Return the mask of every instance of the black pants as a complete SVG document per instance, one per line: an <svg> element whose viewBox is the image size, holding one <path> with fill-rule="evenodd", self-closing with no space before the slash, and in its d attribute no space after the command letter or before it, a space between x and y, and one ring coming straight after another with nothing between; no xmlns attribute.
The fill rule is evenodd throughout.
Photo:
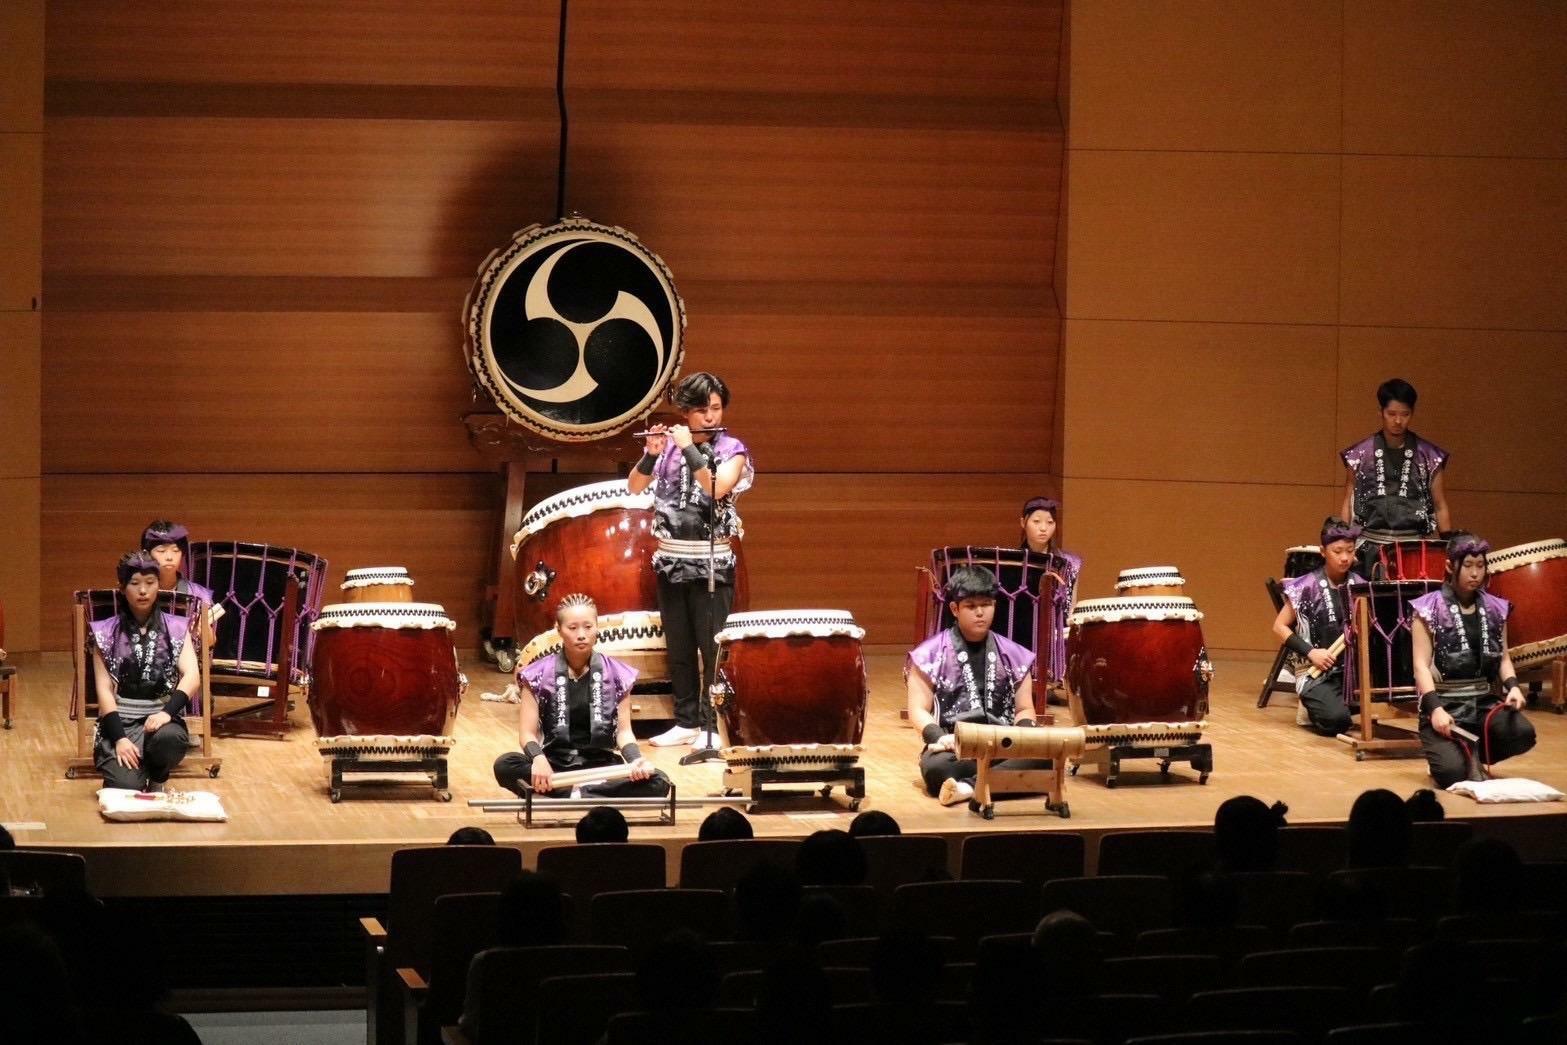
<svg viewBox="0 0 1567 1045"><path fill-rule="evenodd" d="M658 598L666 646L677 725L686 728L702 728L711 722L702 715L714 677L714 664L717 650L715 635L722 629L731 609L734 591L732 585L716 584L713 593L708 593L705 580L683 583L673 583L660 576L658 580Z"/></svg>
<svg viewBox="0 0 1567 1045"><path fill-rule="evenodd" d="M661 770L646 780L638 781L624 779L583 787L580 791L584 797L663 797L668 794L672 783ZM500 756L494 763L494 775L500 786L522 797L526 795L532 771L531 761L522 752L510 752ZM558 772L623 764L624 760L614 753L595 751L579 751L577 760L569 763L547 756L554 771ZM569 797L571 788L558 788L551 791L550 797Z"/></svg>
<svg viewBox="0 0 1567 1045"><path fill-rule="evenodd" d="M1345 674L1341 666L1336 665L1333 669L1317 679L1308 681L1306 688L1299 693L1299 702L1306 708L1312 730L1323 736L1336 736L1349 730L1352 724L1352 717L1344 699L1343 693Z"/></svg>
<svg viewBox="0 0 1567 1045"><path fill-rule="evenodd" d="M1479 702L1455 702L1444 705L1457 724L1480 738L1478 743L1443 737L1431 726L1429 716L1422 715L1420 721L1420 738L1431 775L1438 788L1444 788L1469 777L1469 758L1465 751L1466 744L1476 761L1493 764L1526 752L1534 747L1537 739L1534 728L1522 712L1504 708L1491 717L1488 742L1484 727L1485 717L1501 702L1490 699Z"/></svg>
<svg viewBox="0 0 1567 1045"><path fill-rule="evenodd" d="M127 729L127 736L136 743L141 755L140 768L132 768L121 765L114 755L113 746L100 736L95 749L95 762L106 787L142 791L154 784L162 785L189 751L189 735L181 718L175 718L150 735L144 733L138 721Z"/></svg>
<svg viewBox="0 0 1567 1045"><path fill-rule="evenodd" d="M921 775L928 795L934 797L938 795L944 780L953 779L973 785L977 777L977 762L971 759L960 760L952 751L941 751L921 754L919 763ZM1048 759L1010 759L991 762L992 770L1031 770L1050 769L1053 763Z"/></svg>

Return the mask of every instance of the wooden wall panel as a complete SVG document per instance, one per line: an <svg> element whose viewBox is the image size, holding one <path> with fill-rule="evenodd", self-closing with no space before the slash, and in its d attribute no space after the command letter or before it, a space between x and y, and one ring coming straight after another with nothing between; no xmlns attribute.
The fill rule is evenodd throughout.
<svg viewBox="0 0 1567 1045"><path fill-rule="evenodd" d="M519 226L548 217L554 200L555 127L541 122L465 122L378 120L51 118L45 157L45 267L52 271L164 274L421 277L470 273Z"/></svg>
<svg viewBox="0 0 1567 1045"><path fill-rule="evenodd" d="M5 554L0 557L0 600L5 610L5 649L12 653L37 650L43 638L40 620L40 588L42 549L40 530L40 480L36 474L28 477L0 477L0 512L5 520Z"/></svg>
<svg viewBox="0 0 1567 1045"><path fill-rule="evenodd" d="M1335 487L1249 484L1132 481L1069 477L1063 480L1065 509L1070 512L1074 526L1068 546L1085 558L1080 598L1113 596L1116 577L1121 569L1154 565L1177 565L1186 579L1186 592L1205 614L1204 635L1210 649L1277 649L1268 631L1273 615L1262 581L1269 576L1279 576L1286 547L1316 542L1322 519L1333 509L1338 492Z"/></svg>
<svg viewBox="0 0 1567 1045"><path fill-rule="evenodd" d="M50 472L153 472L169 469L170 446L180 447L177 472L400 472L473 471L483 467L458 419L468 404L471 383L461 358L456 306L447 314L306 313L82 312L51 313L46 324L45 381L51 392L46 407L46 469ZM103 430L128 431L145 422L149 372L163 394L157 427L169 440L104 439Z"/></svg>
<svg viewBox="0 0 1567 1045"><path fill-rule="evenodd" d="M809 94L898 95L930 100L957 97L1017 97L1043 103L1054 96L1061 6L1058 0L975 0L963 3L909 3L898 0L861 0L848 11L836 0L806 0L764 7L721 0L579 0L571 6L570 57L573 84L583 89Z"/></svg>
<svg viewBox="0 0 1567 1045"><path fill-rule="evenodd" d="M553 84L559 7L555 0L465 0L459 4L425 0L358 0L350 4L318 0L277 0L250 8L199 0L121 0L109 4L88 0L49 0L48 67L52 80L172 82L194 84L387 84L505 86Z"/></svg>
<svg viewBox="0 0 1567 1045"><path fill-rule="evenodd" d="M1093 151L1072 149L1069 233L1070 277L1065 314L1068 319L1155 319L1243 322L1324 323L1336 320L1338 270L1337 159L1317 156Z"/></svg>
<svg viewBox="0 0 1567 1045"><path fill-rule="evenodd" d="M1066 452L1070 476L1216 482L1323 483L1337 478L1329 464L1334 450L1331 399L1326 410L1312 391L1331 379L1336 335L1330 327L1177 323L1139 323L1069 320L1064 331L1073 346L1067 360L1067 382L1073 393L1067 404ZM1282 408L1295 401L1299 409Z"/></svg>
<svg viewBox="0 0 1567 1045"><path fill-rule="evenodd" d="M1567 329L1567 253L1562 248L1562 229L1567 228L1567 160L1345 156L1343 174L1343 258L1342 321L1348 324L1516 329Z"/></svg>
<svg viewBox="0 0 1567 1045"><path fill-rule="evenodd" d="M1567 7L1556 0L1510 0L1502 4L1430 3L1425 0L1361 0L1344 5L1344 147L1347 152L1428 155L1567 157L1567 63L1563 57L1563 41L1567 39Z"/></svg>
<svg viewBox="0 0 1567 1045"><path fill-rule="evenodd" d="M1398 375L1413 383L1419 393L1415 428L1455 455L1446 482L1449 491L1506 491L1518 493L1567 493L1567 431L1559 421L1567 415L1567 385L1557 379L1567 350L1567 332L1465 331L1343 327L1338 381L1339 427L1336 448L1342 448L1376 430L1379 422L1374 392L1381 382ZM1468 497L1454 497L1455 521L1461 523Z"/></svg>
<svg viewBox="0 0 1567 1045"><path fill-rule="evenodd" d="M9 0L0 6L0 54L6 57L7 70L0 77L0 131L42 132L43 126L45 0Z"/></svg>
<svg viewBox="0 0 1567 1045"><path fill-rule="evenodd" d="M40 474L40 382L40 314L35 312L0 312L0 478L37 478Z"/></svg>
<svg viewBox="0 0 1567 1045"><path fill-rule="evenodd" d="M0 133L0 198L6 202L0 209L0 310L29 311L37 307L42 294L42 224L41 217L43 136L37 133Z"/></svg>
<svg viewBox="0 0 1567 1045"><path fill-rule="evenodd" d="M1074 149L1194 149L1269 152L1323 152L1338 148L1342 14L1337 5L1308 0L1135 0L1081 4L1073 11L1072 42L1077 58L1070 117Z"/></svg>

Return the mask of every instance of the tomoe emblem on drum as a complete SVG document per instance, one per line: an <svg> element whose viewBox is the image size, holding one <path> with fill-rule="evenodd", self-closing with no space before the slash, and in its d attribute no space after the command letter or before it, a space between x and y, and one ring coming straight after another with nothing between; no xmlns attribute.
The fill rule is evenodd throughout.
<svg viewBox="0 0 1567 1045"><path fill-rule="evenodd" d="M477 382L509 417L532 430L560 440L577 441L608 437L649 414L678 370L683 356L684 307L665 264L628 232L575 217L550 226L526 228L485 263L465 308L469 367Z"/></svg>

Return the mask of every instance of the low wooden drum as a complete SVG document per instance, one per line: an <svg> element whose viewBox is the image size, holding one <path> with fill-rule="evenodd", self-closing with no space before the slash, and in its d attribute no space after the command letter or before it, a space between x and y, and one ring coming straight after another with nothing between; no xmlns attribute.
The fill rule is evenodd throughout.
<svg viewBox="0 0 1567 1045"><path fill-rule="evenodd" d="M718 638L714 702L725 747L780 745L859 745L865 726L868 685L861 645L864 633L849 612L838 610L794 610L730 614Z"/></svg>
<svg viewBox="0 0 1567 1045"><path fill-rule="evenodd" d="M388 566L384 567L371 567L347 570L344 582L340 586L345 603L409 603L414 602L412 588L414 582L405 567Z"/></svg>
<svg viewBox="0 0 1567 1045"><path fill-rule="evenodd" d="M542 501L526 514L511 546L517 572L515 606L518 634L536 635L554 628L556 610L562 596L580 591L593 597L600 615L658 609L656 576L650 562L659 540L653 535L653 499L650 491L632 495L623 479L574 487ZM736 560L734 606L743 610L747 604L747 581L740 541L731 542Z"/></svg>
<svg viewBox="0 0 1567 1045"><path fill-rule="evenodd" d="M467 682L460 674L451 633L456 626L438 603L350 603L325 606L312 626L317 635L309 702L312 721L319 736L449 736Z"/></svg>
<svg viewBox="0 0 1567 1045"><path fill-rule="evenodd" d="M1324 560L1320 546L1310 545L1286 548L1282 577L1287 579L1304 576L1323 566Z"/></svg>
<svg viewBox="0 0 1567 1045"><path fill-rule="evenodd" d="M669 681L667 654L660 614L655 611L603 615L598 618L597 650L626 663L638 670L637 685ZM524 666L557 654L563 642L557 629L552 628L535 636L523 649L519 663Z"/></svg>
<svg viewBox="0 0 1567 1045"><path fill-rule="evenodd" d="M1510 656L1516 668L1523 668L1567 656L1567 540L1551 539L1492 551L1487 558L1489 575L1488 588L1492 593L1511 602L1513 609L1507 627Z"/></svg>
<svg viewBox="0 0 1567 1045"><path fill-rule="evenodd" d="M1185 581L1176 566L1154 566L1120 570L1115 588L1118 596L1131 597L1156 596L1183 597Z"/></svg>
<svg viewBox="0 0 1567 1045"><path fill-rule="evenodd" d="M1206 718L1212 667L1206 652L1201 625L1203 617L1190 598L1166 596L1136 596L1081 601L1071 616L1067 644L1067 682L1081 724L1196 721Z"/></svg>

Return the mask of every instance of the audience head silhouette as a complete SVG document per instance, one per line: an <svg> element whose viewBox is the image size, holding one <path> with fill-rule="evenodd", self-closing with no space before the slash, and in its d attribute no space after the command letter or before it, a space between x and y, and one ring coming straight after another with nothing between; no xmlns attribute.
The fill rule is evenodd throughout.
<svg viewBox="0 0 1567 1045"><path fill-rule="evenodd" d="M594 843L625 843L629 837L629 826L623 814L611 807L601 806L592 809L578 821L575 831L576 841L581 844Z"/></svg>

